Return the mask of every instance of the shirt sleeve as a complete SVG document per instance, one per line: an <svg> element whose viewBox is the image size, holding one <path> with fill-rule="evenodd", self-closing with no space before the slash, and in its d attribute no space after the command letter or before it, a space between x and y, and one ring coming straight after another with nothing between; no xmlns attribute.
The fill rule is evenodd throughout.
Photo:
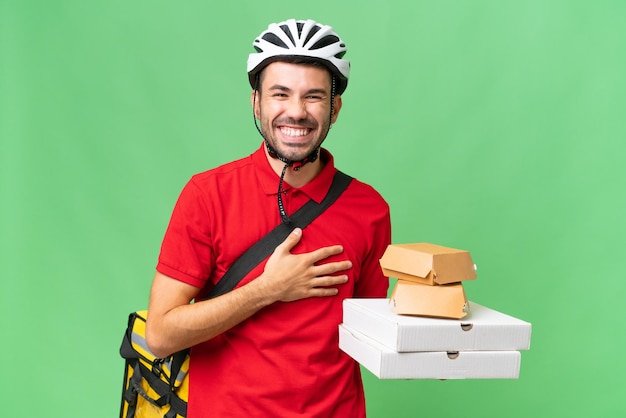
<svg viewBox="0 0 626 418"><path fill-rule="evenodd" d="M157 271L167 276L199 288L204 287L214 267L214 261L212 241L210 231L210 215L199 187L192 178L184 187L177 201L173 211L162 243L157 265Z"/></svg>

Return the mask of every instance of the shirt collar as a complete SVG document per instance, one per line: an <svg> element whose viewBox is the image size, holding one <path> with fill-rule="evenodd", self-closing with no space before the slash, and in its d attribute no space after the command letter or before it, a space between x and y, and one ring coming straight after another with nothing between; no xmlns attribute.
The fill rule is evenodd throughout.
<svg viewBox="0 0 626 418"><path fill-rule="evenodd" d="M319 157L324 164L322 171L311 181L299 189L309 197L318 203L320 203L326 195L332 183L332 181L337 170L334 165L334 158L328 150L321 148ZM276 195L278 190L278 185L280 178L273 170L267 158L264 148L264 142L260 147L251 157L256 170L258 182L265 194L272 195ZM293 188L285 181L283 187L286 192Z"/></svg>

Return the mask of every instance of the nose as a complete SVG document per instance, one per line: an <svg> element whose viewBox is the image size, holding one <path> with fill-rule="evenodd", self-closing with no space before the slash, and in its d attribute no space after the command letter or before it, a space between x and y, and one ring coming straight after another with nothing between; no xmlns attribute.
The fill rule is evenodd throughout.
<svg viewBox="0 0 626 418"><path fill-rule="evenodd" d="M302 120L307 118L306 103L299 98L295 97L288 101L286 112L287 116L295 120Z"/></svg>

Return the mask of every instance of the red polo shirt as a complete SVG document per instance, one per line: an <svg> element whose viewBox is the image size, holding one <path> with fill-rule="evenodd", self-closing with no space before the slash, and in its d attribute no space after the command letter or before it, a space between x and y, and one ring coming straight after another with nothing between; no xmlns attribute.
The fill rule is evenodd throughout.
<svg viewBox="0 0 626 418"><path fill-rule="evenodd" d="M381 274L379 260L391 239L388 205L373 188L355 179L333 205L304 229L301 241L292 253L308 252L324 246L342 244L345 252L328 260L350 259L353 264L348 283L341 285L337 296L273 304L221 335L192 348L188 416L192 418L207 417L365 417L365 406L359 366L338 348L338 325L342 320L342 300L351 297L386 297L389 280ZM262 146L256 152L247 157L194 176L184 188L175 207L163 241L157 271L199 288L205 294L219 280L238 256L281 222L276 202L279 177L271 168ZM326 165L316 178L299 189L284 183L284 203L288 214L292 214L310 199L320 202L326 195L336 171L332 155L323 149L320 156ZM264 261L241 282L240 286L259 276L264 269Z"/></svg>

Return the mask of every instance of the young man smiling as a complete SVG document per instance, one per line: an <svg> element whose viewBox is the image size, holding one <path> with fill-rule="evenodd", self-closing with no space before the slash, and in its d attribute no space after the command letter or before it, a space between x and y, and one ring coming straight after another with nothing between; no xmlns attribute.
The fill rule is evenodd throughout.
<svg viewBox="0 0 626 418"><path fill-rule="evenodd" d="M341 96L334 95L331 107L331 75L325 67L277 61L270 64L264 69L259 79L259 88L250 95L255 117L261 121L262 135L274 151L288 160L299 161L304 159L320 147L331 126L336 120L342 104ZM321 169L323 162L319 159L302 166L300 170L288 170L285 179L291 186L300 187L312 179ZM276 158L269 158L270 163L276 171L281 172L285 163Z"/></svg>
<svg viewBox="0 0 626 418"><path fill-rule="evenodd" d="M347 86L349 63L343 59L345 45L330 27L312 21L290 20L269 26L253 43L257 52L248 57L248 75L252 88L251 101L255 123L264 140L259 149L249 156L194 176L180 194L165 235L150 296L147 342L155 355L162 357L191 346L188 417L365 417L365 404L359 366L338 348L338 325L342 319L342 300L351 297L386 297L388 282L377 263L390 241L389 206L373 188L355 179L331 206L302 231L298 227L278 246L271 256L250 272L233 291L211 299L201 301L242 253L311 199L320 202L328 191L336 171L332 155L321 146L342 107L341 95Z"/></svg>

